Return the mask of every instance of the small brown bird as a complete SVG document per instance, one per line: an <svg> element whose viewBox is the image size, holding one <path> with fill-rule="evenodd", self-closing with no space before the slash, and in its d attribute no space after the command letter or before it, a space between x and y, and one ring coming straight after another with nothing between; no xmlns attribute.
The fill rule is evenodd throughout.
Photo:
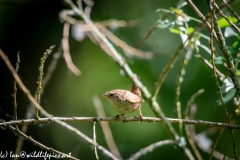
<svg viewBox="0 0 240 160"><path fill-rule="evenodd" d="M116 118L119 118L120 115L123 116L124 114L133 112L138 109L139 109L140 115L139 114L139 119L142 120L142 115L140 107L141 107L141 103L145 101L139 96L135 94L130 91L126 90L116 89L117 90L112 90L103 95L105 97L109 100L110 103L114 110L120 113L121 114L116 116Z"/></svg>

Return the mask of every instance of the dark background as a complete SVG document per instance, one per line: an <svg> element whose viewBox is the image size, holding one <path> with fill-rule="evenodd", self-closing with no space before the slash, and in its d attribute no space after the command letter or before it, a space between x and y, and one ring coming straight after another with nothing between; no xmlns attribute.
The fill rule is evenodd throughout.
<svg viewBox="0 0 240 160"><path fill-rule="evenodd" d="M118 65L105 53L87 38L80 42L76 41L70 35L70 50L73 61L83 74L79 78L69 71L62 57L52 78L44 90L41 104L44 109L55 116L64 117L86 117L97 116L92 100L93 95L99 95L113 89L130 89L131 85L128 79L121 75ZM16 56L19 50L21 59L19 75L28 89L34 94L36 90L39 71L40 58L51 45L56 44L55 53L60 45L62 37L63 24L59 18L59 11L69 8L62 1L52 0L53 1L41 0L34 1L26 0L15 1L0 0L0 47L9 58L12 64L16 64ZM142 0L120 1L104 0L95 2L91 16L94 21L113 19L126 20L139 20L138 26L122 28L111 31L131 46L135 46L160 17L156 10L162 8L168 9L178 1L151 0L153 1ZM182 111L186 106L187 100L198 90L203 88L206 92L195 100L198 108L196 119L222 122L226 120L222 107L214 107L218 96L211 70L198 59L193 56L187 67L181 92ZM141 48L146 51L154 50L155 56L150 60L144 60L137 58L130 58L129 64L133 71L140 76L143 83L151 92L159 75L171 56L177 49L181 42L179 36L169 32L169 29L157 29ZM121 123L111 122L110 126L118 148L124 160L132 154L151 144L162 140L169 139L164 127L158 123ZM75 134L56 124L29 126L27 134L45 145L66 153L70 152L75 156L81 159L95 159L94 148ZM13 120L13 78L3 61L0 60L0 119ZM170 72L165 81L158 97L158 101L167 117L177 117L175 102L175 86L181 60L183 56L182 52L174 67ZM155 149L139 159L165 159L182 158L181 153L171 145ZM15 151L17 136L8 129L0 128L0 151ZM216 149L222 153L226 152L228 156L233 157L230 133L225 130ZM29 101L19 88L17 96L18 110L18 119L24 119ZM92 138L92 123L73 123L72 125L88 136ZM101 99L107 116L115 116L116 112L112 109L106 99ZM97 123L97 142L107 148L100 125ZM40 149L25 140L22 150L30 153ZM143 103L142 108L143 116L156 117L147 104ZM206 2L194 2L203 13L207 14L207 7ZM196 126L196 132L199 133L209 128L201 126ZM238 153L240 139L236 131L236 139ZM188 15L193 13L189 7L185 7L184 10ZM97 151L101 159L109 159L99 151ZM209 135L211 139L216 136L218 129ZM45 65L45 72L52 56L49 56ZM201 50L200 54L210 59L209 55ZM228 103L229 112L233 110L232 103ZM139 114L135 112L125 116L134 116ZM204 159L208 157L207 153L202 152ZM238 117L232 117L236 122ZM235 4L235 9L240 8ZM179 125L174 125L177 130ZM207 41L201 42L207 45Z"/></svg>

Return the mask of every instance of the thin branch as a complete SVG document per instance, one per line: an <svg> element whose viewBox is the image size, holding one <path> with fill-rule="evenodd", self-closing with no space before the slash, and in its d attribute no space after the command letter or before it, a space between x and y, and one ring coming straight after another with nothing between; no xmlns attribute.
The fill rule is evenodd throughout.
<svg viewBox="0 0 240 160"><path fill-rule="evenodd" d="M96 26L105 34L108 39L116 45L118 46L125 51L128 55L133 56L134 56L147 59L151 59L153 56L154 55L150 52L148 52L146 53L138 49L134 48L130 46L124 41L120 39L112 33L109 30L99 23L97 23Z"/></svg>
<svg viewBox="0 0 240 160"><path fill-rule="evenodd" d="M221 128L221 129L218 134L216 138L215 139L214 144L213 142L212 148L209 155L209 160L211 160L215 150L218 142L225 128Z"/></svg>
<svg viewBox="0 0 240 160"><path fill-rule="evenodd" d="M17 117L17 84L16 80L14 80L13 89L14 87L14 92L13 96L14 100L14 116L15 120L19 119ZM17 73L18 73L20 61L20 53L19 51L17 55L16 70L15 68L16 72ZM15 126L17 130L18 128L17 124L16 126Z"/></svg>
<svg viewBox="0 0 240 160"><path fill-rule="evenodd" d="M93 139L96 144L96 121L94 121L93 126ZM95 147L94 147L96 159L99 160L98 153L97 152L97 148L95 144Z"/></svg>
<svg viewBox="0 0 240 160"><path fill-rule="evenodd" d="M0 48L0 55L3 60L4 61L11 72L13 76L22 90L30 101L39 109L42 113L43 114L47 117L51 119L54 117L54 116L45 111L37 102L31 94L30 92L25 86L15 71L15 70L11 64L8 58L3 52ZM88 142L94 145L95 145L95 142L90 138L75 128L69 125L68 124L57 119L53 119L54 121L68 129L74 132L84 139ZM107 150L103 147L97 144L96 144L98 148L99 149L101 150L107 155L113 159L118 159L113 155Z"/></svg>
<svg viewBox="0 0 240 160"><path fill-rule="evenodd" d="M151 59L153 57L153 53L149 52L146 53L138 49L132 47L122 40L120 39L107 29L105 26L109 26L106 24L110 22L106 22L102 21L104 22L97 22L93 24L113 43L117 46L121 48L127 55L128 56L135 56L141 58L147 59ZM74 12L69 11L71 10L65 10L60 13L60 17L65 21L71 24L76 25L81 25L82 29L87 33L91 32L92 28L92 26L88 24L84 24L82 23L84 22L75 20L69 15L73 16ZM128 24L124 21L116 21L115 19L116 23L118 23L123 27L127 25ZM85 9L85 13L86 17L90 18L89 16L90 8L88 7L86 8ZM93 42L96 43L96 39L93 39L92 35L90 35L88 34ZM86 10L87 12L88 14L86 14Z"/></svg>
<svg viewBox="0 0 240 160"><path fill-rule="evenodd" d="M47 52L44 52L43 56L40 60L39 74L38 81L38 85L36 93L37 96L36 97L37 103L40 104L41 96L42 85L42 81L44 73L43 71L45 62L47 57L52 51L54 49L55 45L51 46L50 47L50 48L45 51ZM38 112L38 108L36 108L35 118L38 119L39 117Z"/></svg>
<svg viewBox="0 0 240 160"><path fill-rule="evenodd" d="M227 17L217 5L216 3L213 4L214 6L217 10L226 20L231 26L232 24L232 26L240 35L240 29Z"/></svg>
<svg viewBox="0 0 240 160"><path fill-rule="evenodd" d="M166 77L169 72L170 69L172 68L175 61L180 52L184 47L184 46L183 42L182 45L181 43L177 50L171 57L167 64L164 68L162 72L159 76L158 80L155 85L155 88L152 95L153 95L152 98L153 99L155 100L156 99L159 92L163 83L164 82ZM190 39L189 37L188 39Z"/></svg>
<svg viewBox="0 0 240 160"><path fill-rule="evenodd" d="M100 122L102 129L107 145L111 152L112 153L119 159L122 159L122 157L117 147L112 134L110 127L108 122L102 122L101 123ZM97 115L100 117L106 117L106 115L101 102L98 96L93 96L93 102L97 112Z"/></svg>
<svg viewBox="0 0 240 160"><path fill-rule="evenodd" d="M205 90L201 89L195 93L191 96L191 99L187 102L187 106L184 113L185 113L185 119L194 119L193 116L195 113L194 111L196 110L196 106L192 104L197 96L198 96L204 92L204 91ZM187 125L186 124L185 129L187 136L189 142L198 160L202 160L202 157L197 148L194 142L195 133L191 132L191 128L190 127L192 126ZM189 116L189 110L191 110L190 115L192 116ZM192 127L194 127L193 125ZM192 118L189 118L190 117Z"/></svg>
<svg viewBox="0 0 240 160"><path fill-rule="evenodd" d="M37 102L31 94L29 90L27 89L18 75L10 62L8 58L3 52L0 48L0 55L3 60L4 61L11 72L14 78L15 79L22 90L31 102L46 116L50 118L53 117L53 116L47 113Z"/></svg>
<svg viewBox="0 0 240 160"><path fill-rule="evenodd" d="M73 64L72 59L70 53L68 41L69 35L69 31L70 25L69 23L65 23L64 25L63 34L62 42L63 52L64 54L63 55L65 60L68 67L76 76L80 76L81 75L81 71Z"/></svg>
<svg viewBox="0 0 240 160"><path fill-rule="evenodd" d="M49 81L50 81L51 78L53 73L55 70L57 66L58 62L62 56L62 46L59 46L58 51L53 54L52 59L49 66L48 67L47 72L43 78L42 83L42 89L44 89ZM42 91L41 93L43 93Z"/></svg>
<svg viewBox="0 0 240 160"><path fill-rule="evenodd" d="M216 138L215 139L213 144L212 145L212 149L209 150L209 160L213 159L212 158L212 156L215 156L216 158L216 153L215 155L216 149L215 151L218 142L223 132L226 128L222 127L219 132ZM232 115L236 113L233 111L234 112L230 115L230 119ZM226 159L229 159L227 156ZM220 157L222 157L221 155ZM226 121L227 123L227 120Z"/></svg>
<svg viewBox="0 0 240 160"><path fill-rule="evenodd" d="M158 23L157 23L152 27L151 27L145 35L144 38L141 39L136 46L137 49L139 49L143 44L150 36L158 27ZM161 17L160 21L162 21L166 19L167 19L168 16L172 15L172 13L168 12L166 13Z"/></svg>
<svg viewBox="0 0 240 160"><path fill-rule="evenodd" d="M143 39L139 40L141 41L137 43L139 44L136 45L136 47L138 50L149 37L153 32L154 31L157 29L157 25L155 24L154 26L150 28L146 34Z"/></svg>
<svg viewBox="0 0 240 160"><path fill-rule="evenodd" d="M177 79L176 88L176 104L178 116L179 119L182 119L181 102L180 99L181 89L181 85L183 81L183 78L185 74L185 68L188 63L188 60L189 62L191 56L194 49L190 44L189 48L190 47L187 51L187 52L184 57L181 64L179 74ZM183 130L182 132L183 128L182 130L183 126L182 123L179 123L179 133L181 137L183 134Z"/></svg>
<svg viewBox="0 0 240 160"><path fill-rule="evenodd" d="M192 133L196 135L196 137L195 140L195 142L200 149L205 152L209 154L210 156L211 150L210 146L205 147L207 146L205 146L203 141L202 140L197 138L198 137L203 137L203 139L206 135L205 131L202 132L198 134L197 135L196 134L194 129L191 130ZM217 159L222 160L222 159L224 156L225 155L221 153L216 150L214 150L213 153L213 158L214 156L216 160ZM227 157L226 156L226 160L233 160L233 158Z"/></svg>
<svg viewBox="0 0 240 160"><path fill-rule="evenodd" d="M201 20L204 25L206 26L210 33L211 29L211 26L210 25L204 16L198 9L191 0L184 0L187 2L188 6L190 6L197 15ZM213 36L216 42L219 44L219 42L218 37L217 37L215 32L213 32Z"/></svg>
<svg viewBox="0 0 240 160"><path fill-rule="evenodd" d="M210 69L213 69L213 67L211 63L206 59L200 55L200 54L195 51L194 50L195 57L199 58L202 62L206 64ZM221 77L223 79L225 79L226 76L222 73L216 68L215 67L216 72L220 78Z"/></svg>
<svg viewBox="0 0 240 160"><path fill-rule="evenodd" d="M117 121L115 117L70 117L72 118L66 117L61 117L43 118L39 118L39 120L35 119L26 119L15 121L4 122L0 123L0 126L15 125L21 125L25 124L34 125L38 124L51 123L55 121L59 122L92 122L96 121L100 122L104 121L113 122L124 122L122 123L129 122L139 122L139 118L137 116L135 117L120 117ZM168 121L172 123L179 123L181 122L186 125L198 125L212 127L223 127L229 129L233 129L240 130L240 125L231 124L227 123L213 122L209 121L197 120L181 119L171 118L167 118ZM163 122L163 120L159 118L151 117L143 117L142 122L150 123L151 122L155 122L153 123L159 122ZM73 129L74 131L77 129Z"/></svg>
<svg viewBox="0 0 240 160"><path fill-rule="evenodd" d="M162 140L164 141L160 141L152 144L144 148L140 149L141 150L135 153L136 154L131 155L131 157L126 160L135 160L139 158L149 152L151 152L155 149L159 147L161 147L167 145L174 145L175 143L175 141L171 140Z"/></svg>
<svg viewBox="0 0 240 160"><path fill-rule="evenodd" d="M197 139L196 137L197 137L201 134L202 135L205 133L201 133L197 135L196 135L195 126L193 126L185 125L186 133L188 137L190 144L192 147L198 159L201 159L201 156L195 144L196 143L199 148L205 152L211 154L211 149L209 148L211 147L203 147L205 146L201 144L205 142L201 142L203 141ZM187 103L187 106L185 112L186 119L193 119L197 109L197 106L191 103L195 102L194 101L194 99L202 93L203 93L203 90L199 90L199 91L195 93ZM222 159L223 155L224 154L222 154L214 149L215 150L212 150L213 153L212 154L216 159ZM191 109L189 118L188 118L188 114L190 108ZM225 158L228 160L232 160L231 158L227 157ZM222 127L221 130L223 130L226 128ZM218 134L218 138L220 138L221 132L219 136ZM216 143L217 139L215 142Z"/></svg>
<svg viewBox="0 0 240 160"><path fill-rule="evenodd" d="M236 13L226 0L223 0L223 2L226 6L238 20L239 22L240 20L240 18L237 12Z"/></svg>

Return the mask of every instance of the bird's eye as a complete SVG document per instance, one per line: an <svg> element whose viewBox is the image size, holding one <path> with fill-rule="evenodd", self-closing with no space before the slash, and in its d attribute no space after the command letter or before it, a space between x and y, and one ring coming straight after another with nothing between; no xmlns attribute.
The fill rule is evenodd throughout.
<svg viewBox="0 0 240 160"><path fill-rule="evenodd" d="M115 95L112 93L110 93L109 96L111 96L111 97Z"/></svg>

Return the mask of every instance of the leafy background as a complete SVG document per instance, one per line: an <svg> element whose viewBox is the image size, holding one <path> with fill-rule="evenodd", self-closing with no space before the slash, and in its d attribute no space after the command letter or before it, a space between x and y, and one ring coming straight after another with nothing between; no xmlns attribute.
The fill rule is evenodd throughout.
<svg viewBox="0 0 240 160"><path fill-rule="evenodd" d="M93 95L99 95L113 89L130 89L131 85L130 81L123 76L117 64L87 38L80 42L70 37L70 50L73 61L83 74L77 77L69 71L62 57L51 80L44 90L41 104L45 110L56 116L63 117L88 117L97 116L92 100ZM59 19L59 13L62 9L67 8L63 2L55 0L51 1L41 0L33 1L29 0L23 1L12 1L0 0L0 47L8 56L12 64L16 64L16 55L19 50L21 61L19 75L32 94L36 91L40 59L47 48L55 43L57 49L60 45L62 36L63 24ZM135 46L160 17L156 10L162 8L168 9L176 4L176 0L169 1L159 0L130 0L115 1L109 0L95 1L91 16L92 20L97 21L112 19L127 20L139 20L137 26L121 28L111 31L117 36L132 46ZM181 94L182 110L186 107L187 100L198 90L203 88L206 92L196 99L198 109L195 119L224 122L226 118L221 106L214 107L218 97L212 71L198 59L193 56L187 67L182 86ZM141 49L147 51L154 51L154 58L147 60L136 58L129 58L129 64L133 71L141 77L141 82L152 91L160 73L182 41L179 36L172 33L167 29L156 29ZM125 123L110 122L110 126L116 143L124 159L128 158L132 154L149 145L158 141L169 139L164 126L158 123L139 123L135 122ZM44 144L48 146L66 153L71 153L81 159L95 159L93 147L71 132L56 124L30 126L27 134ZM158 97L158 101L167 117L177 117L175 102L175 93L177 76L183 56L182 52L166 79ZM11 121L13 113L13 78L4 63L0 60L0 118ZM157 149L141 157L140 159L154 159L158 158L165 159L182 158L181 153L172 146L166 146ZM10 130L0 129L0 136L0 151L15 151L17 137ZM216 149L232 157L232 148L229 131L225 131ZM17 98L19 120L24 118L29 102L19 88ZM92 123L74 123L73 125L85 134L92 137ZM106 99L101 99L107 116L113 116L117 114L110 106ZM106 147L106 143L99 123L97 123L97 142ZM205 15L208 11L206 1L193 1ZM22 150L29 153L40 149L26 141ZM156 117L145 102L142 106L143 116ZM209 128L201 126L195 126L197 134ZM186 6L183 11L194 16L192 10ZM210 55L201 50L199 52L206 58L210 60ZM216 136L218 128L210 134L210 138ZM231 102L227 104L229 111L234 110ZM99 155L101 159L108 159L100 151ZM50 60L50 55L46 62L45 73ZM207 153L201 152L204 159L208 157ZM135 112L125 116L134 116L139 114ZM240 141L239 136L235 136L238 145ZM208 46L207 40L201 42ZM239 4L234 6L235 9L239 8ZM193 21L191 25L197 25ZM178 131L178 125L174 126ZM238 117L232 118L237 121ZM122 49L117 50L122 53Z"/></svg>

